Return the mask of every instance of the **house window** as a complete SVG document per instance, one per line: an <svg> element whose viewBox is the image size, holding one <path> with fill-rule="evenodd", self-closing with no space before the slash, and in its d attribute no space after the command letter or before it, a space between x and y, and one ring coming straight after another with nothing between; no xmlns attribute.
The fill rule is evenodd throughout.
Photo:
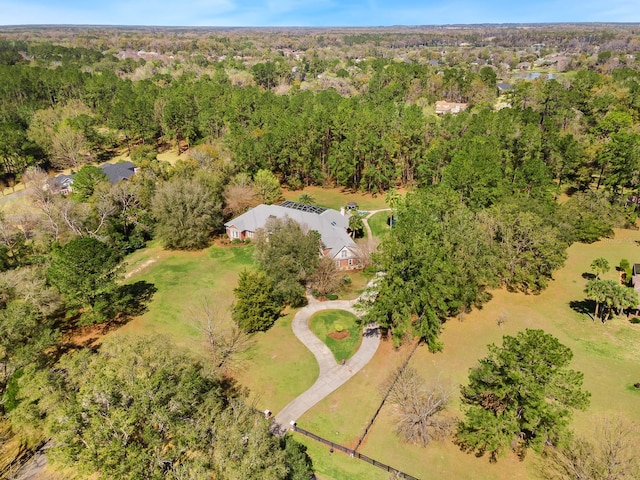
<svg viewBox="0 0 640 480"><path fill-rule="evenodd" d="M349 259L348 261L348 265L351 265L349 266L353 265L353 259Z"/></svg>
<svg viewBox="0 0 640 480"><path fill-rule="evenodd" d="M234 229L235 230L231 230L231 234L232 238L239 238L239 234L238 231Z"/></svg>
<svg viewBox="0 0 640 480"><path fill-rule="evenodd" d="M247 231L247 234L246 234L248 238L253 238L254 236L254 232L252 231Z"/></svg>
<svg viewBox="0 0 640 480"><path fill-rule="evenodd" d="M340 261L335 261L336 267L339 268L340 266Z"/></svg>
<svg viewBox="0 0 640 480"><path fill-rule="evenodd" d="M347 258L348 254L347 250L342 250L341 253L341 258Z"/></svg>

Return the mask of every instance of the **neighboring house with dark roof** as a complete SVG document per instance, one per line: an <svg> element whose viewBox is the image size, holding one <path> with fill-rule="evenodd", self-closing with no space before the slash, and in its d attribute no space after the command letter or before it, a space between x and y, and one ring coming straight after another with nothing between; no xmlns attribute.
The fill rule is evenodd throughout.
<svg viewBox="0 0 640 480"><path fill-rule="evenodd" d="M501 93L507 92L511 90L512 90L513 86L511 84L507 83L497 83L497 88L500 94Z"/></svg>
<svg viewBox="0 0 640 480"><path fill-rule="evenodd" d="M71 192L71 186L73 182L73 175L68 175L62 174L55 177L52 182L53 192L58 193L65 195ZM47 189L52 184L48 183Z"/></svg>
<svg viewBox="0 0 640 480"><path fill-rule="evenodd" d="M317 231L321 237L323 255L335 261L337 268L341 270L349 270L361 268L356 244L347 232L349 225L349 217L331 209L289 201L286 201L279 205L270 205L262 204L225 223L226 231L229 239L252 239L258 230L263 229L268 219L273 217L282 219L289 218L295 221L305 229Z"/></svg>
<svg viewBox="0 0 640 480"><path fill-rule="evenodd" d="M131 161L122 162L113 164L106 163L98 167L107 175L109 183L114 184L121 182L119 181L128 180L136 171L136 167Z"/></svg>
<svg viewBox="0 0 640 480"><path fill-rule="evenodd" d="M134 164L128 161L112 164L106 163L98 167L104 172L107 177L107 179L112 185L121 182L119 181L127 180L136 173L136 168ZM54 177L53 188L55 192L66 195L72 191L72 187L74 175L62 174Z"/></svg>

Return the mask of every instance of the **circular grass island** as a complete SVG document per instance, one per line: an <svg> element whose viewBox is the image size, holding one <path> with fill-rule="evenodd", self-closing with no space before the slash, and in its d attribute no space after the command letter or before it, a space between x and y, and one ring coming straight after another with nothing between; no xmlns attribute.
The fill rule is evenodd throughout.
<svg viewBox="0 0 640 480"><path fill-rule="evenodd" d="M344 360L347 360L357 351L361 341L362 333L362 327L358 322L358 317L351 313L344 310L335 309L321 311L313 315L309 321L309 326L311 330L320 340L324 342L334 355L336 362L340 363Z"/></svg>

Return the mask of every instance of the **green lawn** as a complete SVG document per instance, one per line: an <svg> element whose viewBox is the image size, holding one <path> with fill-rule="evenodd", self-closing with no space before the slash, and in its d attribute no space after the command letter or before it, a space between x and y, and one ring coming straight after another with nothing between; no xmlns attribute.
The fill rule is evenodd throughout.
<svg viewBox="0 0 640 480"><path fill-rule="evenodd" d="M271 329L254 335L255 344L247 357L242 369L235 376L239 383L250 390L250 395L259 410L268 409L275 413L279 412L286 404L312 386L319 374L319 368L314 356L294 335L291 326L293 311L279 319Z"/></svg>
<svg viewBox="0 0 640 480"><path fill-rule="evenodd" d="M337 362L349 359L357 350L360 343L362 327L358 323L358 318L351 313L343 310L326 310L314 314L309 321L310 327L313 333L325 343L332 352ZM335 339L330 336L338 332L348 332L349 334L346 338L340 339Z"/></svg>
<svg viewBox="0 0 640 480"><path fill-rule="evenodd" d="M360 296L371 279L371 275L365 273L361 271L350 271L343 274L350 279L350 283L344 286L338 295L340 299L354 299Z"/></svg>
<svg viewBox="0 0 640 480"><path fill-rule="evenodd" d="M353 192L337 188L327 188L311 186L307 187L302 190L288 191L283 191L283 197L287 200L291 200L296 201L303 193L311 195L315 204L322 206L339 210L341 206L345 206L347 202L357 202L359 210L371 210L387 208L384 197L384 195L374 195L357 192Z"/></svg>
<svg viewBox="0 0 640 480"><path fill-rule="evenodd" d="M154 284L157 291L146 313L127 324L122 330L137 334L149 334L156 333L168 335L179 347L185 347L196 353L202 353L204 348L203 339L198 328L197 318L202 317L203 304L208 303L216 313L226 321L231 321L229 309L233 298L233 289L236 285L239 272L254 265L252 246L229 247L214 247L196 252L170 251L164 250L158 243L135 253L125 260L128 264L126 276L128 282L143 280Z"/></svg>
<svg viewBox="0 0 640 480"><path fill-rule="evenodd" d="M386 223L390 213L389 211L382 211L384 212L379 212L373 215L367 220L372 231L373 237L380 241L386 233L390 231L390 226Z"/></svg>
<svg viewBox="0 0 640 480"><path fill-rule="evenodd" d="M346 454L337 451L332 454L328 446L318 442L299 433L294 433L294 439L307 447L307 452L313 460L313 469L318 478L325 479L373 480L387 480L390 478L387 472L356 458L351 458Z"/></svg>
<svg viewBox="0 0 640 480"><path fill-rule="evenodd" d="M157 291L146 313L134 319L118 331L138 335L156 333L166 335L180 348L184 348L199 356L204 357L206 346L201 332L198 328L197 316L202 316L202 302L207 302L222 319L224 324L230 324L231 320L229 309L234 298L233 290L236 286L239 272L255 265L253 257L254 246L212 247L197 252L167 251L156 243L145 249L136 252L127 258L126 281L131 282L142 280L155 284ZM254 344L242 360L239 371L233 373L241 385L248 388L258 408L277 411L313 384L318 375L318 367L314 357L295 337L291 328L291 313L281 317L269 331L253 335Z"/></svg>

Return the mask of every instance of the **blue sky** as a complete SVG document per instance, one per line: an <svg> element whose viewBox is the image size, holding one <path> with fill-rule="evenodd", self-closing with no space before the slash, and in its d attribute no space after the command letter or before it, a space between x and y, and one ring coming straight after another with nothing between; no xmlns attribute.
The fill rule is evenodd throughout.
<svg viewBox="0 0 640 480"><path fill-rule="evenodd" d="M41 24L157 25L180 26L371 26L479 23L589 22L640 22L640 0L483 0L456 0L452 1L422 0L184 0L0 0L0 25Z"/></svg>

